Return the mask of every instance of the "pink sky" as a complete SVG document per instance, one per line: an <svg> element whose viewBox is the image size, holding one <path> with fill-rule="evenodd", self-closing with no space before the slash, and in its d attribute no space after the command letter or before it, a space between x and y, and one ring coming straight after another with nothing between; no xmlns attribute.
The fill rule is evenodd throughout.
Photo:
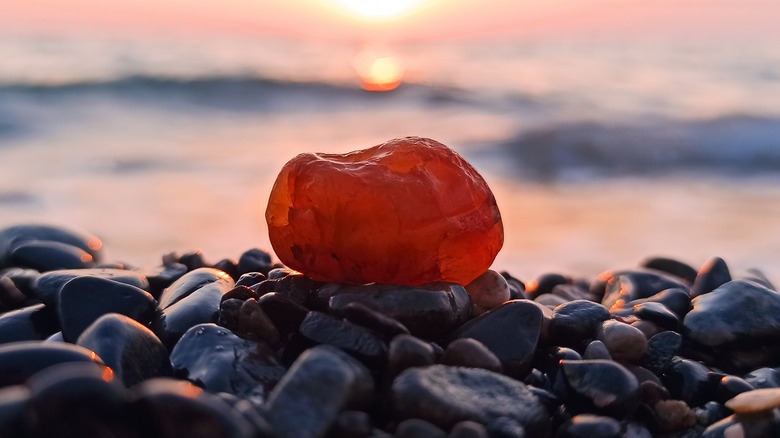
<svg viewBox="0 0 780 438"><path fill-rule="evenodd" d="M780 2L774 0L429 0L428 5L405 17L380 23L354 19L328 0L95 0L3 0L0 6L0 30L32 31L161 32L199 31L272 33L284 36L335 39L383 38L391 40L489 36L493 34L514 34L536 36L621 35L764 36L778 37L777 24L780 20Z"/></svg>

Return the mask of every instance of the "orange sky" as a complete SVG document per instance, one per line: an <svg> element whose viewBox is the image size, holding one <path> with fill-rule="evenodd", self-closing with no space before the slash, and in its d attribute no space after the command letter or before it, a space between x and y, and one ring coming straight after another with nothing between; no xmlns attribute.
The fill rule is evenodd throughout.
<svg viewBox="0 0 780 438"><path fill-rule="evenodd" d="M406 40L487 36L498 33L505 34L563 36L583 34L596 35L651 34L778 35L777 24L780 20L780 3L776 0L444 0L420 0L426 3L406 16L383 22L360 20L338 7L335 0L2 0L0 7L0 30L23 31L63 31L132 32L199 31L271 33L291 37L314 37L322 39L352 39L373 38L392 40Z"/></svg>

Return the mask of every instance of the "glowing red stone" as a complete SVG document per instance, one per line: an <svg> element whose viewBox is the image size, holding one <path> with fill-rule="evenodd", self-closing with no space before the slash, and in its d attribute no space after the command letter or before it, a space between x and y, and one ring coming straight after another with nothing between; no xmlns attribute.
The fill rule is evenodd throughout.
<svg viewBox="0 0 780 438"><path fill-rule="evenodd" d="M296 156L283 167L273 187L266 212L270 241L280 261L316 280L359 284L380 283L415 285L438 281L468 284L489 268L503 243L503 224L494 196L483 178L460 155L438 142L427 138L408 137L392 140L374 147L344 154L325 154L307 153Z"/></svg>

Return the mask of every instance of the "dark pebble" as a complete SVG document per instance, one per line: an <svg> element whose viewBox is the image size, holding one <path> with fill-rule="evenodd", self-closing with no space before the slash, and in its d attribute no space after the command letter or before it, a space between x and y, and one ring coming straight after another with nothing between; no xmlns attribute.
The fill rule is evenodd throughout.
<svg viewBox="0 0 780 438"><path fill-rule="evenodd" d="M644 302L646 303L636 304L633 308L633 314L642 319L649 321L666 330L676 330L680 323L680 318L673 312L661 303L653 302Z"/></svg>
<svg viewBox="0 0 780 438"><path fill-rule="evenodd" d="M244 301L239 310L238 317L238 333L244 336L264 341L274 347L278 345L280 341L280 336L279 332L255 299L249 299Z"/></svg>
<svg viewBox="0 0 780 438"><path fill-rule="evenodd" d="M220 270L224 272L229 275L232 279L236 280L241 277L241 273L237 264L234 260L228 259L222 259L211 266L215 269Z"/></svg>
<svg viewBox="0 0 780 438"><path fill-rule="evenodd" d="M633 309L638 305L646 303L660 303L673 312L681 319L691 310L691 299L687 290L679 288L670 288L662 291L649 297L632 301L624 304L617 303L609 310L614 311L625 308Z"/></svg>
<svg viewBox="0 0 780 438"><path fill-rule="evenodd" d="M644 334L638 329L628 324L613 320L609 320L602 323L597 332L597 339L604 343L612 358L617 361L622 361L636 363L645 355L647 348L647 340Z"/></svg>
<svg viewBox="0 0 780 438"><path fill-rule="evenodd" d="M13 385L4 388L0 388L0 430L4 436L11 437L24 437L29 434L29 431L25 431L25 415L28 409L30 402L30 392L29 388L23 385Z"/></svg>
<svg viewBox="0 0 780 438"><path fill-rule="evenodd" d="M291 299L279 293L266 293L257 300L260 306L282 335L286 335L297 331L307 314L309 310Z"/></svg>
<svg viewBox="0 0 780 438"><path fill-rule="evenodd" d="M525 428L520 423L513 419L508 417L499 417L489 422L485 427L487 433L490 438L526 438Z"/></svg>
<svg viewBox="0 0 780 438"><path fill-rule="evenodd" d="M354 410L347 410L339 413L330 430L327 436L346 438L365 438L369 437L372 431L372 424L370 415L366 412Z"/></svg>
<svg viewBox="0 0 780 438"><path fill-rule="evenodd" d="M679 333L672 331L665 331L652 336L647 342L647 351L642 363L645 367L658 374L662 374L672 363L673 358L677 355L682 345L683 339Z"/></svg>
<svg viewBox="0 0 780 438"><path fill-rule="evenodd" d="M451 430L447 438L488 438L488 434L485 428L482 424L472 421L467 420L456 423Z"/></svg>
<svg viewBox="0 0 780 438"><path fill-rule="evenodd" d="M37 304L0 314L0 344L11 342L22 341L43 340L60 330L56 312L43 304Z"/></svg>
<svg viewBox="0 0 780 438"><path fill-rule="evenodd" d="M116 376L126 387L130 387L147 379L155 377L166 377L172 375L172 369L167 350L159 339L146 327L126 316L114 313L109 313L99 318L86 329L78 338L76 344L97 353L114 372Z"/></svg>
<svg viewBox="0 0 780 438"><path fill-rule="evenodd" d="M64 338L69 342L74 342L87 327L104 314L111 313L118 313L129 317L144 325L148 325L152 320L156 307L157 302L149 293L137 287L103 278L93 277L77 277L64 284L60 290L58 301L58 314Z"/></svg>
<svg viewBox="0 0 780 438"><path fill-rule="evenodd" d="M175 374L191 381L213 393L226 392L245 398L264 399L269 391L275 386L284 373L284 369L277 360L274 352L268 344L240 338L228 330L213 324L202 324L193 327L184 334L171 352L170 358Z"/></svg>
<svg viewBox="0 0 780 438"><path fill-rule="evenodd" d="M511 376L521 378L530 370L541 332L542 324L542 312L535 303L525 300L513 300L505 303L499 307L471 320L452 333L450 343L456 339L469 338L475 339L485 345L501 362L506 373Z"/></svg>
<svg viewBox="0 0 780 438"><path fill-rule="evenodd" d="M265 276L267 276L272 266L272 259L269 253L260 249L254 248L243 252L239 258L237 267L240 275L252 272L257 272L261 273Z"/></svg>
<svg viewBox="0 0 780 438"><path fill-rule="evenodd" d="M413 367L432 365L436 359L436 352L431 344L411 335L402 335L395 336L391 341L388 350L388 362L387 373L390 378L393 378L408 368Z"/></svg>
<svg viewBox="0 0 780 438"><path fill-rule="evenodd" d="M266 276L259 272L248 272L241 275L236 282L236 286L241 286L250 287L255 285L266 279Z"/></svg>
<svg viewBox="0 0 780 438"><path fill-rule="evenodd" d="M33 241L23 243L12 250L8 257L8 263L14 266L30 268L42 272L64 269L83 269L93 267L94 263L92 256L85 251L74 246L58 242L44 241Z"/></svg>
<svg viewBox="0 0 780 438"><path fill-rule="evenodd" d="M484 424L501 417L507 417L519 422L530 436L543 436L548 427L548 413L546 408L526 385L506 376L481 369L433 365L428 367L407 369L394 380L390 393L394 414L401 420L408 418L419 418L429 421L446 430L450 430L457 422L469 420Z"/></svg>
<svg viewBox="0 0 780 438"><path fill-rule="evenodd" d="M706 262L699 270L696 278L691 287L690 296L694 298L712 291L724 284L732 280L729 268L724 260L718 257L713 257Z"/></svg>
<svg viewBox="0 0 780 438"><path fill-rule="evenodd" d="M202 268L208 267L210 264L205 261L204 256L202 252L197 250L189 252L183 254L177 258L177 262L182 264L186 266L188 271L193 271Z"/></svg>
<svg viewBox="0 0 780 438"><path fill-rule="evenodd" d="M322 284L313 280L301 273L293 272L278 278L269 278L251 287L261 296L267 293L274 292L284 295L299 304L306 307L315 307L317 304L317 292Z"/></svg>
<svg viewBox="0 0 780 438"><path fill-rule="evenodd" d="M264 409L277 437L304 438L323 436L335 421L342 410L364 407L373 396L374 388L373 379L367 369L360 363L336 348L328 346L317 346L308 350L298 357L284 377L271 393Z"/></svg>
<svg viewBox="0 0 780 438"><path fill-rule="evenodd" d="M442 365L458 366L474 368L481 368L499 373L501 373L503 368L499 359L482 343L472 338L462 338L451 342L445 349L439 361Z"/></svg>
<svg viewBox="0 0 780 438"><path fill-rule="evenodd" d="M158 300L162 292L180 278L187 273L187 267L179 263L173 263L165 265L161 265L157 267L134 270L144 276L147 280L149 285L147 290Z"/></svg>
<svg viewBox="0 0 780 438"><path fill-rule="evenodd" d="M747 381L739 377L731 375L726 375L721 378L717 388L717 401L724 403L730 399L744 392L753 391L751 390L757 389Z"/></svg>
<svg viewBox="0 0 780 438"><path fill-rule="evenodd" d="M589 343L584 352L583 358L587 360L596 360L600 359L607 360L612 360L611 353L610 355L609 351L602 341L598 340L594 340Z"/></svg>
<svg viewBox="0 0 780 438"><path fill-rule="evenodd" d="M581 300L575 300L560 305L556 307L550 320L550 331L551 341L556 345L561 345L579 347L582 342L588 339L593 339L600 324L610 317L610 313L603 305L591 301Z"/></svg>
<svg viewBox="0 0 780 438"><path fill-rule="evenodd" d="M757 389L764 388L776 388L780 387L780 369L764 367L752 371L743 376L746 382L747 382Z"/></svg>
<svg viewBox="0 0 780 438"><path fill-rule="evenodd" d="M12 251L19 246L27 242L57 242L75 247L89 254L94 262L100 262L101 258L101 251L103 244L101 240L95 236L66 229L60 227L44 225L20 225L8 227L0 231L0 267L4 267L8 265L8 259Z"/></svg>
<svg viewBox="0 0 780 438"><path fill-rule="evenodd" d="M218 289L222 290L221 296L233 288L235 285L233 281L227 274L222 271L211 268L200 268L189 272L177 280L169 287L164 290L159 299L159 307L164 310L186 297L208 285L213 285Z"/></svg>
<svg viewBox="0 0 780 438"><path fill-rule="evenodd" d="M97 277L111 280L137 287L144 290L149 288L148 280L141 274L133 271L116 269L100 268L95 268L91 269L80 269L51 271L43 274L37 278L33 285L33 292L44 304L56 308L58 304L59 292L63 285L69 281L77 277Z"/></svg>
<svg viewBox="0 0 780 438"><path fill-rule="evenodd" d="M685 401L690 406L694 407L699 406L708 401L714 396L715 384L710 378L709 369L700 363L687 359L676 358L671 365L661 377L661 379L673 398Z"/></svg>
<svg viewBox="0 0 780 438"><path fill-rule="evenodd" d="M615 362L600 360L584 360L580 361L561 361L561 367L569 392L569 401L566 406L574 413L593 413L611 416L620 419L630 415L635 411L639 403L639 383L634 375L624 367Z"/></svg>

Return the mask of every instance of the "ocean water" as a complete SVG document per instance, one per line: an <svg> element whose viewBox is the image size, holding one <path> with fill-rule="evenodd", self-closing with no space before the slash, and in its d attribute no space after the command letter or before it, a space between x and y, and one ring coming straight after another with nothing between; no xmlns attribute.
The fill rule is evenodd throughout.
<svg viewBox="0 0 780 438"><path fill-rule="evenodd" d="M494 266L526 279L550 270L589 278L606 269L632 267L651 254L675 257L698 267L712 256L722 256L736 273L755 267L780 280L780 45L731 42L641 42L496 40L398 44L390 47L246 37L58 37L0 36L0 227L20 223L50 223L89 231L104 238L108 258L138 265L157 264L164 253L201 249L209 260L233 257L252 247L269 248L263 213L276 173L287 160L302 151L341 152L371 146L395 137L414 135L435 138L462 153L486 178L496 194L505 223L506 243ZM368 49L392 54L405 64L404 83L395 91L377 94L361 90L353 66L356 56Z"/></svg>

